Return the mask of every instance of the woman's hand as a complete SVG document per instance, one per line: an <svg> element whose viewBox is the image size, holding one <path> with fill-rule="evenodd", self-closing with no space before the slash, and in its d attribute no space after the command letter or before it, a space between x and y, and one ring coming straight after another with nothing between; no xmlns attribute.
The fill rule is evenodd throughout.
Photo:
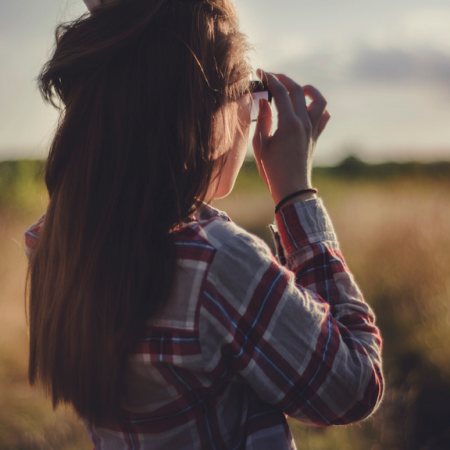
<svg viewBox="0 0 450 450"><path fill-rule="evenodd" d="M254 153L259 172L270 192L276 205L288 195L300 190L311 188L311 173L314 149L318 138L325 127L330 117L326 109L326 100L317 89L311 86L302 87L286 76L281 74L276 75L258 70L258 76L266 82L273 97L278 111L278 127L274 134L270 135L272 123L272 114L269 103L265 100L260 100L260 109L255 134L253 140ZM311 103L307 108L305 95L312 99ZM298 198L294 198L290 203Z"/></svg>

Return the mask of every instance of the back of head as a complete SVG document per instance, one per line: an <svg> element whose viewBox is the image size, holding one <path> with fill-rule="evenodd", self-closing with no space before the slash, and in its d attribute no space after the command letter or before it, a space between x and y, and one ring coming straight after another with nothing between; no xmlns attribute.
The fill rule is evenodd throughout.
<svg viewBox="0 0 450 450"><path fill-rule="evenodd" d="M30 263L29 315L30 331L30 354L29 377L32 384L40 380L52 396L55 407L60 402L71 402L79 414L99 425L116 413L123 384L126 358L137 331L165 300L171 285L175 263L171 232L199 207L214 174L217 148L214 130L219 110L247 90L250 70L246 57L247 46L245 36L238 31L234 8L228 0L117 0L109 2L73 23L59 27L54 55L44 68L39 79L42 96L55 104L61 102L61 119L51 147L46 169L46 181L50 196L43 234Z"/></svg>

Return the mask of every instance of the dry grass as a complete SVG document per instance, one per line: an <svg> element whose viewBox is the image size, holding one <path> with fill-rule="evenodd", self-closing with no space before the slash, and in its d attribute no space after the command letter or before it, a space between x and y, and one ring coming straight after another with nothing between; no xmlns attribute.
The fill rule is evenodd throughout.
<svg viewBox="0 0 450 450"><path fill-rule="evenodd" d="M383 405L373 417L362 424L343 428L315 429L291 423L299 450L343 449L423 449L450 448L449 422L450 386L450 349L446 344L450 337L450 281L448 276L450 264L450 187L444 182L427 183L405 179L377 185L373 182L316 181L332 218L346 258L370 304L374 307L384 338L384 356L388 388ZM92 445L88 439L81 422L68 410L54 413L48 401L28 388L26 380L27 350L27 336L24 309L24 285L26 262L23 252L23 231L30 222L38 218L40 207L29 209L27 213L0 212L0 403L0 449L91 449ZM268 195L257 190L241 191L220 202L216 206L227 211L234 220L252 231L269 238L267 225L273 218L273 206ZM432 416L433 425L423 417L425 413Z"/></svg>

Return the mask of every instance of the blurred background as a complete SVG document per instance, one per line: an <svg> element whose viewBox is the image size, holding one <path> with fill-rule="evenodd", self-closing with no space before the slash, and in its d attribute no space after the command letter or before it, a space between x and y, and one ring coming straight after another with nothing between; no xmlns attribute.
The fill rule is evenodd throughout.
<svg viewBox="0 0 450 450"><path fill-rule="evenodd" d="M254 68L286 73L302 84L312 84L319 88L327 99L332 117L317 153L317 164L333 165L351 153L371 162L417 159L428 161L448 157L450 138L450 36L450 2L446 0L376 0L235 0L242 30L247 33L254 50L251 55ZM34 81L40 69L49 56L53 43L54 28L60 22L73 19L86 11L83 0L16 0L0 2L0 158L44 157L57 117L56 112L42 103Z"/></svg>
<svg viewBox="0 0 450 450"><path fill-rule="evenodd" d="M315 429L291 422L298 449L445 450L450 448L450 288L450 80L450 7L449 1L363 0L235 0L243 31L247 33L254 50L250 53L254 67L276 72L284 72L302 84L312 84L319 88L327 99L332 118L317 147L313 181L325 203L335 225L344 255L367 299L374 309L384 338L384 368L388 385L382 406L369 420L352 426ZM24 289L27 264L23 249L23 230L46 210L47 198L42 179L43 163L58 115L42 102L34 81L52 48L54 28L59 22L73 19L86 11L82 0L18 0L0 3L0 406L0 449L92 449L81 422L66 408L54 413L42 393L29 390L26 379L27 361L27 335L24 308ZM232 194L215 205L228 212L234 221L271 243L267 225L273 220L273 205L249 156Z"/></svg>

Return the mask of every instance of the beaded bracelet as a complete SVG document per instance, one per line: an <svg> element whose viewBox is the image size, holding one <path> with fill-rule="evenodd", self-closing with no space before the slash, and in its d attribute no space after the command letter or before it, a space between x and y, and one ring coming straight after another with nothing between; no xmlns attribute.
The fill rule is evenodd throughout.
<svg viewBox="0 0 450 450"><path fill-rule="evenodd" d="M288 201L293 198L299 195L306 193L317 193L318 191L317 189L313 188L307 188L309 189L305 189L298 191L297 191L289 195L284 198L276 205L275 210L275 214L277 214L282 206Z"/></svg>

